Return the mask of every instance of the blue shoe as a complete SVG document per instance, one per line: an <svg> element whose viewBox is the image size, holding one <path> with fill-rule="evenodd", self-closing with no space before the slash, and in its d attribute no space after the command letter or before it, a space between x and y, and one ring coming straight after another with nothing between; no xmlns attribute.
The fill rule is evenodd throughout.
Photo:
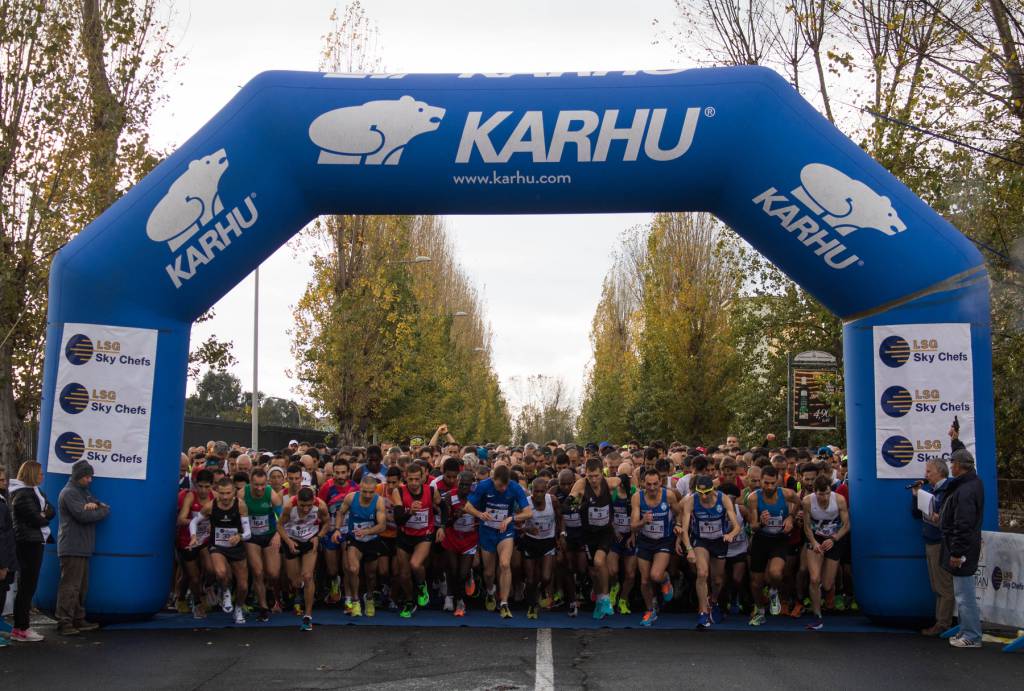
<svg viewBox="0 0 1024 691"><path fill-rule="evenodd" d="M592 617L596 620L599 620L604 618L607 614L605 607L605 598L603 597L597 600L595 604Z"/></svg>
<svg viewBox="0 0 1024 691"><path fill-rule="evenodd" d="M711 622L709 614L705 612L700 612L698 616L698 621L696 626L697 630L707 630L711 628Z"/></svg>
<svg viewBox="0 0 1024 691"><path fill-rule="evenodd" d="M731 605L730 610L730 615L739 615L741 612L741 608L738 600L734 600Z"/></svg>
<svg viewBox="0 0 1024 691"><path fill-rule="evenodd" d="M641 625L645 627L649 627L657 620L658 616L656 610L651 610L646 612L643 616L641 621Z"/></svg>
<svg viewBox="0 0 1024 691"><path fill-rule="evenodd" d="M313 627L312 620L310 616L304 616L302 622L300 626L300 631L311 631Z"/></svg>
<svg viewBox="0 0 1024 691"><path fill-rule="evenodd" d="M805 628L808 630L819 631L824 628L824 622L821 617L817 617L810 623L806 624Z"/></svg>
<svg viewBox="0 0 1024 691"><path fill-rule="evenodd" d="M661 591L664 603L668 603L673 599L674 591L670 576L667 576L661 585Z"/></svg>
<svg viewBox="0 0 1024 691"><path fill-rule="evenodd" d="M713 603L711 608L710 619L713 624L720 624L724 620L724 616L718 602Z"/></svg>

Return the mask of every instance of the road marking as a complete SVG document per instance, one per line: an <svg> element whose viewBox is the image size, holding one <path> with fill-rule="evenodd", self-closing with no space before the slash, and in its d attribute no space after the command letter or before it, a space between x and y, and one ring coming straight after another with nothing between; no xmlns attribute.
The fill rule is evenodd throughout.
<svg viewBox="0 0 1024 691"><path fill-rule="evenodd" d="M554 682L551 628L539 628L537 632L536 655L535 691L554 691Z"/></svg>

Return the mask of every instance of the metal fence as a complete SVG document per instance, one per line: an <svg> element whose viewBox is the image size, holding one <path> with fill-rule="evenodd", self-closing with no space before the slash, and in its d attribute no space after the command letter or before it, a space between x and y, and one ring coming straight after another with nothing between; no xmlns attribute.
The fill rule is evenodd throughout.
<svg viewBox="0 0 1024 691"><path fill-rule="evenodd" d="M213 418L205 418L185 416L182 446L184 450L191 446L203 445L210 440L218 440L230 443L237 442L247 447L251 440L251 423L230 421ZM261 425L259 429L259 447L275 451L286 447L291 439L313 443L323 442L328 444L331 433L323 431L292 427Z"/></svg>

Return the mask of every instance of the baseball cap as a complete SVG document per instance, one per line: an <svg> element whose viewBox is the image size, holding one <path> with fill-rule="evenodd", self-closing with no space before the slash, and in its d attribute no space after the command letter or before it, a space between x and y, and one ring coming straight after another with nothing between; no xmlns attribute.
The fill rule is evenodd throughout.
<svg viewBox="0 0 1024 691"><path fill-rule="evenodd" d="M299 443L298 441L293 439L289 441L288 446L292 446L293 445L297 446Z"/></svg>
<svg viewBox="0 0 1024 691"><path fill-rule="evenodd" d="M818 449L817 454L818 457L828 456L828 457L832 456L832 449L828 446L823 446Z"/></svg>

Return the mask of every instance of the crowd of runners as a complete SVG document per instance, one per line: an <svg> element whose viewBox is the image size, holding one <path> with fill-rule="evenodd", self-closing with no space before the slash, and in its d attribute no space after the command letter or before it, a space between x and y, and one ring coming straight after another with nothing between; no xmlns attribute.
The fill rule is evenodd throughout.
<svg viewBox="0 0 1024 691"><path fill-rule="evenodd" d="M429 606L462 618L470 608L484 610L502 618L555 616L638 617L642 626L652 626L663 611L695 612L697 629L709 629L727 616L746 617L752 627L764 624L767 616L806 617L807 629L821 630L825 612L859 609L852 591L846 458L841 448L769 448L772 436L762 446L744 449L733 436L714 449L662 443L547 444L462 446L441 426L431 439L340 450L295 441L279 452L254 451L214 440L182 454L178 505L174 607L199 619L218 606L242 625L249 617L265 623L272 616L299 616L302 630L312 629L314 607L341 607L350 617L373 617L386 610L408 619Z"/></svg>

